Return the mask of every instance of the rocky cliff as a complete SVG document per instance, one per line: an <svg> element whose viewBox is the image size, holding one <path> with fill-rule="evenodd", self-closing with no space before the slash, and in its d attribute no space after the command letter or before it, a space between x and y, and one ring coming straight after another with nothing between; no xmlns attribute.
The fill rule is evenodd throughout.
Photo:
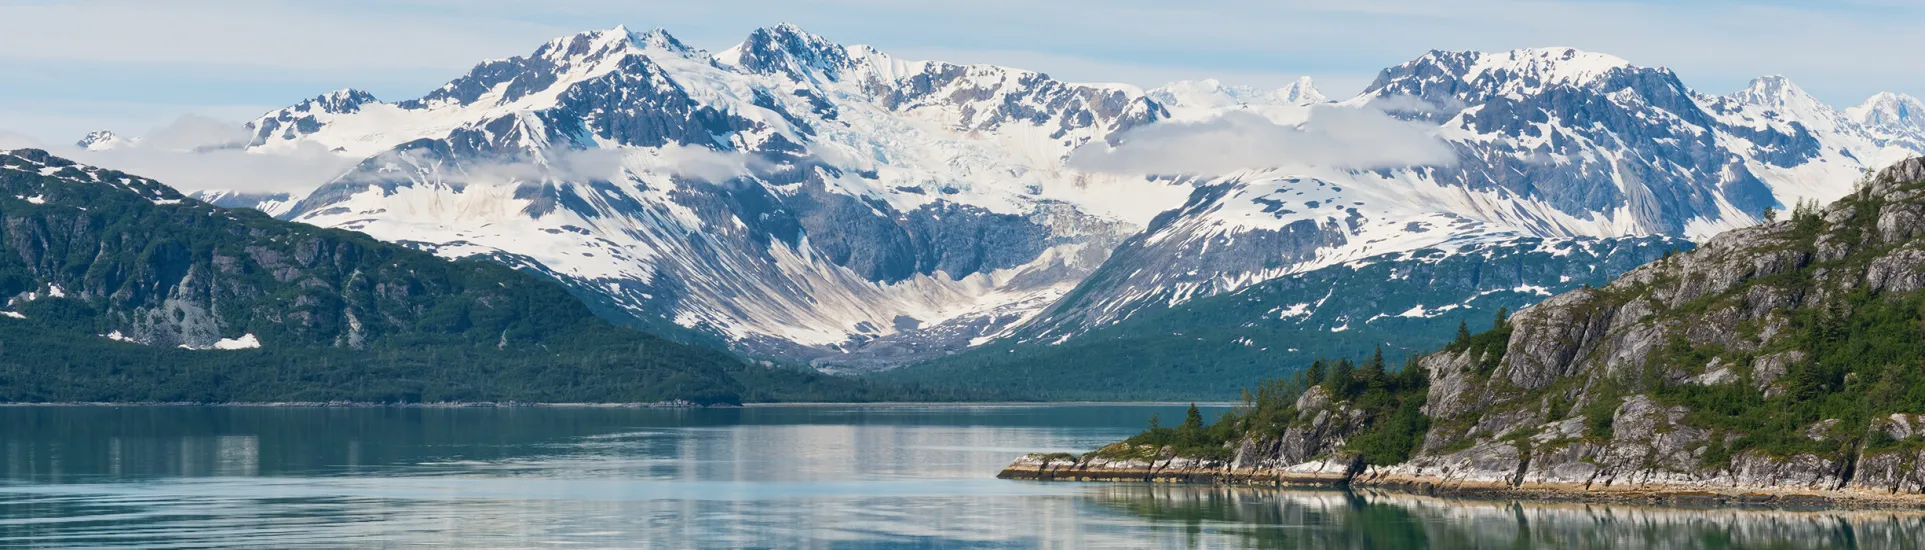
<svg viewBox="0 0 1925 550"><path fill-rule="evenodd" d="M1340 483L1454 493L1520 493L1591 498L1676 498L1749 501L1794 500L1925 503L1925 440L1919 432L1925 411L1925 278L1925 159L1914 159L1869 178L1854 193L1827 207L1803 206L1783 221L1724 233L1696 249L1634 270L1608 285L1565 293L1522 311L1498 327L1413 362L1429 381L1421 390L1428 429L1401 461L1376 461L1358 453L1356 441L1392 420L1387 413L1358 414L1371 393L1344 400L1330 399L1330 379L1310 386L1286 410L1286 430L1246 430L1206 458L1168 448L1139 450L1147 460L1119 460L1116 448L1073 460L1032 454L1005 471L1007 477L1148 478Z"/></svg>

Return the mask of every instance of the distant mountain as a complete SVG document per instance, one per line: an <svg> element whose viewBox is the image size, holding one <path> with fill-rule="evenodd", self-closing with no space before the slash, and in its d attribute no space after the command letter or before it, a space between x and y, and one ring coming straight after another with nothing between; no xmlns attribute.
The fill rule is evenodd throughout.
<svg viewBox="0 0 1925 550"><path fill-rule="evenodd" d="M1191 81L1153 90L1067 83L1020 69L897 59L865 46L845 46L785 24L755 31L739 45L715 54L691 48L663 31L596 30L551 41L525 56L487 62L420 98L388 103L355 89L329 92L250 122L252 153L275 154L313 145L361 161L359 167L300 199L282 218L351 230L451 257L485 257L561 280L602 315L628 324L720 339L742 353L864 371L948 356L990 342L1060 342L1137 315L1365 259L1432 248L1473 255L1518 239L1609 239L1655 235L1696 240L1757 222L1764 210L1842 196L1864 172L1925 149L1906 124L1913 110L1898 98L1841 114L1776 76L1728 97L1688 90L1670 70L1639 67L1607 55L1557 48L1492 53L1436 51L1384 71L1363 94L1331 104L1306 80L1276 91ZM1234 131L1276 140L1275 160L1239 159L1252 167L1223 173L1112 173L1071 162L1081 154L1133 155L1131 144L1185 133L1229 137ZM1421 158L1350 163L1330 159L1385 150L1385 134L1420 136Z"/></svg>
<svg viewBox="0 0 1925 550"><path fill-rule="evenodd" d="M816 375L746 365L728 354L675 343L606 323L565 293L561 286L490 262L451 261L349 232L280 221L252 211L224 209L188 198L151 179L74 163L35 149L0 152L0 353L0 402L97 401L116 402L353 401L738 402L743 400L863 398L864 386Z"/></svg>
<svg viewBox="0 0 1925 550"><path fill-rule="evenodd" d="M272 216L280 216L289 212L298 200L291 193L261 193L224 190L199 190L186 194L190 198L225 208L246 208L260 211Z"/></svg>
<svg viewBox="0 0 1925 550"><path fill-rule="evenodd" d="M1193 113L1200 117L1220 114L1224 109L1274 107L1307 106L1326 102L1327 98L1317 89L1311 77L1303 77L1287 86L1272 91L1245 86L1225 85L1215 79L1176 82L1146 92L1147 98L1178 114Z"/></svg>
<svg viewBox="0 0 1925 550"><path fill-rule="evenodd" d="M1234 291L1188 300L1167 308L1145 308L1123 319L1071 334L1060 324L1042 323L1023 326L1016 338L988 343L950 357L891 371L882 378L931 386L977 388L1012 397L1085 400L1118 399L1171 400L1224 398L1319 359L1363 359L1379 349L1394 361L1424 353L1450 343L1459 325L1486 328L1500 311L1516 311L1556 293L1602 284L1640 265L1692 247L1692 243L1676 237L1650 236L1640 238L1551 240L1524 236L1469 249L1433 248L1389 254L1261 282Z"/></svg>
<svg viewBox="0 0 1925 550"><path fill-rule="evenodd" d="M123 138L111 131L105 130L91 132L76 143L75 146L92 151L109 150L133 144L133 140Z"/></svg>
<svg viewBox="0 0 1925 550"><path fill-rule="evenodd" d="M1863 104L1846 110L1846 115L1850 121L1865 126L1887 143L1903 148L1915 150L1925 149L1925 102L1904 94L1879 93Z"/></svg>

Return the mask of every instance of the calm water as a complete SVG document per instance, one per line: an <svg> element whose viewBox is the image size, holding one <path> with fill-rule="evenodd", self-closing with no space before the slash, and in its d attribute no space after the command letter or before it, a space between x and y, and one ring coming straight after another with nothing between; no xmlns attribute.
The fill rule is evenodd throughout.
<svg viewBox="0 0 1925 550"><path fill-rule="evenodd" d="M708 410L558 409L345 409L0 407L0 546L143 547L610 547L1001 548L1005 547L1562 548L1920 548L1925 521L1909 514L1698 510L1454 501L1394 495L1106 484L1012 482L992 478L1002 466L1026 451L1084 451L1137 431L1152 414L1180 420L1179 407L1119 406L1044 407L797 407Z"/></svg>

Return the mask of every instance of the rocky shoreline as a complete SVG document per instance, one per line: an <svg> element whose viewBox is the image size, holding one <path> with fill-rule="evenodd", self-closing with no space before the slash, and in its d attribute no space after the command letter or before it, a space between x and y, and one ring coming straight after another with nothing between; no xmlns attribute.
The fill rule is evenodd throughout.
<svg viewBox="0 0 1925 550"><path fill-rule="evenodd" d="M1419 496L1561 502L1621 503L1678 506L1751 506L1803 509L1925 509L1925 494L1870 490L1864 488L1810 489L1731 484L1651 482L1616 484L1523 481L1440 476L1412 473L1409 465L1386 467L1365 466L1355 461L1314 461L1286 467L1237 467L1220 461L1176 458L1153 461L1034 453L1017 459L998 474L999 479L1035 481L1124 482L1163 484L1371 490Z"/></svg>

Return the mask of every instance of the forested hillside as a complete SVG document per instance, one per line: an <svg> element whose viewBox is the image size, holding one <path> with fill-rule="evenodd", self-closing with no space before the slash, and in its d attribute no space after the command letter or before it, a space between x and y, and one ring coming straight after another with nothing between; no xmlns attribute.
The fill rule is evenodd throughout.
<svg viewBox="0 0 1925 550"><path fill-rule="evenodd" d="M220 208L189 199L154 180L69 162L34 149L0 154L0 344L0 401L227 402L350 400L372 402L468 401L733 403L748 400L868 398L867 385L822 375L750 365L722 352L688 346L607 324L556 284L488 261L450 261L356 233L278 221L256 211Z"/></svg>
<svg viewBox="0 0 1925 550"><path fill-rule="evenodd" d="M1011 339L980 346L954 356L877 375L879 379L943 387L966 387L1014 398L1103 400L1124 398L1225 400L1265 379L1289 375L1320 358L1362 360L1379 348L1395 362L1427 352L1451 341L1460 325L1485 327L1499 310L1515 310L1558 292L1607 283L1611 278L1693 244L1681 239L1655 236L1638 238L1549 240L1532 238L1459 249L1430 249L1386 255L1265 282L1233 293L1192 300L1173 307L1148 307L1117 323L1060 341L1056 338Z"/></svg>

